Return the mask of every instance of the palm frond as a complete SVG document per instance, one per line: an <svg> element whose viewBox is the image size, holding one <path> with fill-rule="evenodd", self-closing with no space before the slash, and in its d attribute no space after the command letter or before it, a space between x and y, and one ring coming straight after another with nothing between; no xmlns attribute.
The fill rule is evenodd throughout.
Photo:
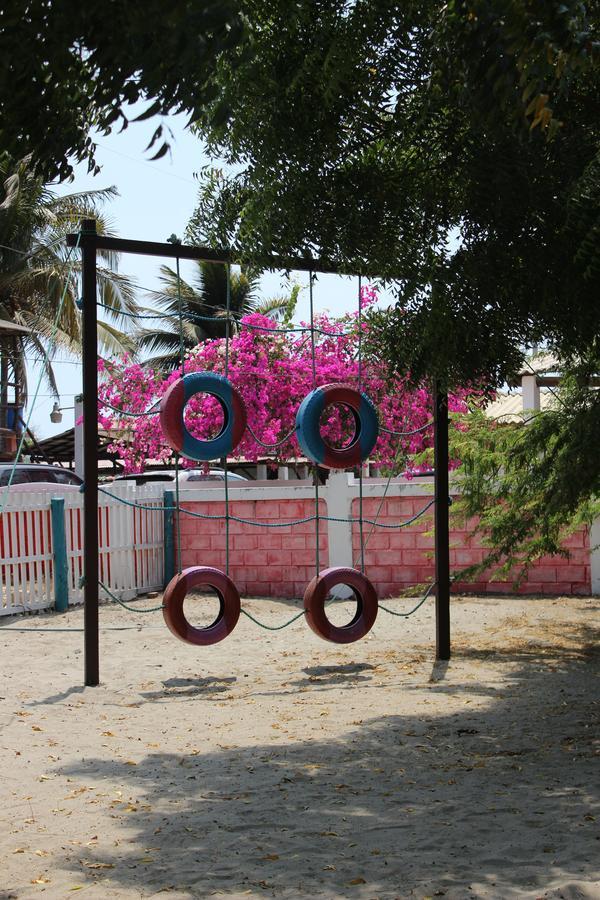
<svg viewBox="0 0 600 900"><path fill-rule="evenodd" d="M112 356L121 356L125 353L131 356L136 356L138 348L137 341L134 336L125 333L106 321L98 319L98 340L100 349L104 352Z"/></svg>

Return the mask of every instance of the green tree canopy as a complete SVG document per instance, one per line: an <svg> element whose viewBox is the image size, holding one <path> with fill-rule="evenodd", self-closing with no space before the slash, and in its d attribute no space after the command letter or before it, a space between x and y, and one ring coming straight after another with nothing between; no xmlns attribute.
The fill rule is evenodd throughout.
<svg viewBox="0 0 600 900"><path fill-rule="evenodd" d="M464 511L479 514L492 534L495 557L528 563L542 552L555 552L563 529L592 516L600 474L600 458L593 443L600 427L600 404L589 380L600 371L600 79L598 34L600 2L572 0L446 0L296 2L243 0L254 52L233 51L218 67L216 100L204 108L196 126L214 152L231 165L229 172L214 171L204 184L189 233L198 241L233 246L252 263L273 255L314 254L350 272L372 273L393 280L397 303L370 323L370 352L416 380L435 375L451 386L479 378L499 387L517 370L527 346L544 342L561 358L566 376L565 406L524 429L492 430L482 422L462 440Z"/></svg>
<svg viewBox="0 0 600 900"><path fill-rule="evenodd" d="M216 70L216 100L205 107L197 125L213 151L235 167L232 174L213 173L205 184L190 232L198 241L234 246L255 263L273 254L316 254L345 269L397 279L395 310L381 316L376 348L417 379L426 373L447 376L452 384L483 375L500 385L519 362L524 344L547 340L565 356L593 351L599 329L600 179L598 96L600 80L594 36L600 19L598 3L485 0L392 3L387 0L285 4L248 0L242 5L251 30L253 52L232 51Z"/></svg>
<svg viewBox="0 0 600 900"><path fill-rule="evenodd" d="M145 99L150 101L143 116L184 110L197 115L203 104L215 96L209 79L221 54L239 43L244 30L235 0L200 2L181 0L112 0L108 3L77 3L70 0L4 0L0 9L0 95L2 102L0 145L17 159L32 153L36 159L39 173L47 178L66 177L73 171L68 156L94 164L94 146L91 128L107 134L113 127L128 127L129 105ZM153 135L155 154L162 155L168 147L160 125Z"/></svg>

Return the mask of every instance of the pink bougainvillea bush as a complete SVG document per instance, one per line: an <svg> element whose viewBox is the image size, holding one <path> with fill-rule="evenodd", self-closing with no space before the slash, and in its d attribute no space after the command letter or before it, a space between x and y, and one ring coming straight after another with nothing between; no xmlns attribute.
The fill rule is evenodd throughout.
<svg viewBox="0 0 600 900"><path fill-rule="evenodd" d="M343 382L361 388L378 408L381 432L370 460L380 466L411 466L410 459L431 445L431 427L416 434L400 437L386 432L410 432L431 421L432 396L426 387L413 389L402 379L391 379L385 363L361 360L359 353L359 326L357 313L334 319L319 314L316 320L314 371L310 331L282 333L275 321L260 314L250 314L241 320L239 331L230 339L227 366L228 376L245 401L250 429L264 444L275 444L285 438L279 446L267 450L247 431L235 452L237 457L252 461L269 457L276 463L297 460L301 455L294 433L296 411L303 398L316 386ZM168 386L181 375L179 371L163 376L140 364L124 360L118 364L98 363L102 375L99 396L100 423L115 434L112 449L123 461L127 472L141 472L147 460L167 461L173 453L163 436L158 415L133 417L126 414L147 412L157 405ZM222 412L217 402L207 395L200 394L190 399L185 408L185 425L195 437L206 439L219 432L222 422ZM224 338L202 342L185 356L185 372L210 371L226 374L226 343ZM333 446L339 446L351 438L353 429L343 409L333 407L325 409L322 420L322 435ZM449 397L450 411L466 411L465 399L470 392L465 390ZM377 293L371 288L364 288L362 298L363 307L375 301ZM365 332L369 325L363 321L360 326Z"/></svg>

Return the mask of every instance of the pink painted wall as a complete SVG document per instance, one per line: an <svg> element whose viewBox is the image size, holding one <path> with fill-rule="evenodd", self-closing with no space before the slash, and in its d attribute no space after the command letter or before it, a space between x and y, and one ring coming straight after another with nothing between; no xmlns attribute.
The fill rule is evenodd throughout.
<svg viewBox="0 0 600 900"><path fill-rule="evenodd" d="M293 526L262 528L232 521L230 525L230 575L241 594L283 597L301 597L308 583L315 574L315 522L311 521ZM225 549L226 543L225 524L224 520L204 520L182 515L181 520L182 548L182 566L209 565L224 570L226 561ZM310 500L259 500L255 501L231 501L229 514L254 521L283 522L310 517L314 514L314 502ZM224 515L224 502L181 502L182 508L188 508L204 514ZM320 522L320 567L325 568L328 564L327 522ZM321 500L319 514L326 515L326 504Z"/></svg>
<svg viewBox="0 0 600 900"><path fill-rule="evenodd" d="M365 559L366 573L376 585L380 596L390 596L414 584L432 582L434 575L434 536L426 533L433 530L432 509L412 525L401 529L375 528L367 541L372 526L364 525L366 548ZM582 528L564 543L571 553L569 558L558 556L541 558L530 570L528 580L522 583L518 591L523 594L570 595L591 593L590 544L588 531ZM450 564L451 572L482 561L486 552L482 544L480 535L472 536L469 528L462 530L452 528L450 535ZM419 497L402 497L385 499L377 519L381 524L394 524L417 513L431 499L430 495ZM516 593L512 580L494 581L484 573L475 582L457 583L453 586L453 592L492 593ZM363 502L363 516L374 520L381 500L368 499ZM353 547L356 560L360 544L359 531L356 523L353 527ZM360 504L355 499L351 515L358 517Z"/></svg>
<svg viewBox="0 0 600 900"><path fill-rule="evenodd" d="M275 528L263 528L230 522L230 574L241 594L284 597L301 597L308 583L315 573L315 522ZM397 595L410 586L433 581L433 537L426 534L433 526L430 511L413 525L400 529L373 528L364 524L366 574L373 581L380 597ZM589 533L583 528L565 542L571 553L570 558L546 557L530 569L529 579L521 585L519 593L554 595L591 594L590 551ZM182 551L182 566L209 565L225 569L225 522L221 520L202 520L183 515L181 519ZM313 516L315 503L310 500L275 500L231 501L230 514L257 521L282 522ZM364 517L374 519L383 524L394 524L415 514L431 499L430 495L386 498L380 508L381 499L364 499ZM451 571L481 560L485 552L479 537L472 537L468 530L452 530L451 535ZM498 593L514 593L512 581L494 581L481 576L477 582L454 585L455 592ZM182 506L204 514L224 515L224 502L182 502ZM320 522L320 569L328 566L327 522ZM359 528L355 523L352 538L354 563L359 563ZM358 516L358 500L354 500L352 516ZM326 515L326 503L321 500L320 513Z"/></svg>

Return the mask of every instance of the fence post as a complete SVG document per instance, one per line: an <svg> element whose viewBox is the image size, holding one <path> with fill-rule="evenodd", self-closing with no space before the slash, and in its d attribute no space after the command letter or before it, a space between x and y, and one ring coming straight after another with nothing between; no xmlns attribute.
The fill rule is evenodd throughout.
<svg viewBox="0 0 600 900"><path fill-rule="evenodd" d="M175 504L175 493L169 489L164 492L164 552L164 581L165 587L173 577L175 573L174 521L174 515L173 508Z"/></svg>
<svg viewBox="0 0 600 900"><path fill-rule="evenodd" d="M53 497L50 502L51 512L51 521L53 556L54 584L54 602L56 612L65 612L68 608L69 595L68 584L68 568L65 523L65 503L64 498Z"/></svg>

